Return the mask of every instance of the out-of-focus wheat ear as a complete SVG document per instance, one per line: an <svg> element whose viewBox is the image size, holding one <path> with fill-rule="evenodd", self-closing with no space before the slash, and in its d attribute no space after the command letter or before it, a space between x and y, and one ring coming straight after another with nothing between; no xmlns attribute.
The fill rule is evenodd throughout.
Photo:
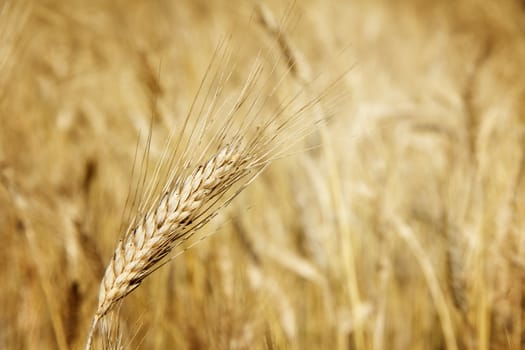
<svg viewBox="0 0 525 350"><path fill-rule="evenodd" d="M19 59L18 55L20 54L22 38L22 31L30 15L31 7L31 3L25 0L17 1L6 0L0 3L0 89L0 101L6 92L4 88L8 82L12 70L14 66Z"/></svg>
<svg viewBox="0 0 525 350"><path fill-rule="evenodd" d="M37 243L37 233L34 228L33 222L27 214L32 208L31 202L18 185L14 178L13 174L8 174L6 169L0 164L0 186L5 186L12 198L14 207L18 213L18 218L28 244L37 274L39 282L43 291L48 311L51 321L51 325L54 332L58 349L62 350L66 350L68 346L63 322L60 316L59 305L53 291L48 272L45 264L40 264L43 260L42 255Z"/></svg>

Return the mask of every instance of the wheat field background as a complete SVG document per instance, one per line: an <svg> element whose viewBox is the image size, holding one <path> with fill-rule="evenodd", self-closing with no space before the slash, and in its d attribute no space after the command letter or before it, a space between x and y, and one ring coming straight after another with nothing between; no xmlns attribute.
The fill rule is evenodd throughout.
<svg viewBox="0 0 525 350"><path fill-rule="evenodd" d="M305 86L318 95L317 82L339 81L312 113L326 113L330 117L312 129L282 158L275 161L198 235L197 244L154 273L121 303L120 313L112 315L126 349L522 349L525 345L525 181L525 2L516 0L299 0L294 3L214 0L24 1L0 1L0 316L0 349L82 349L97 303L98 287L120 234L138 141L152 126L151 161L161 158L164 138L185 116L221 37L230 33L236 38L229 43L240 58L227 89L238 89L251 58L262 50L269 50L282 97ZM272 34L260 16L261 12L283 23L279 33ZM290 56L295 60L292 74L284 75ZM290 53L278 42L285 37Z"/></svg>

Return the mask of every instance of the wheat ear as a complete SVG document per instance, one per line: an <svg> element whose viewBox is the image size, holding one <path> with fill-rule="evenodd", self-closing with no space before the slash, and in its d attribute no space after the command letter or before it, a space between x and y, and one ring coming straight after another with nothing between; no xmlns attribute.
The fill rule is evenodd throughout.
<svg viewBox="0 0 525 350"><path fill-rule="evenodd" d="M308 121L300 117L318 103L322 94L304 103L297 103L303 89L292 95L265 116L265 108L270 108L270 103L283 79L273 86L270 78L265 80L261 76L264 58L256 60L241 91L232 105L221 101L229 101L222 95L224 87L230 76L219 69L201 102L203 107L197 113L196 120L192 119L193 106L179 135L181 140L167 156L168 179L161 191L157 192L156 187L164 181L162 176L153 179L153 191L148 193L144 202L139 198L140 208L116 248L100 285L98 306L86 342L86 349L90 349L98 322L120 301L140 285L145 278L169 260L168 256L174 248L190 237L215 216L220 208L226 205L239 193L273 160L282 156L284 151L312 129L317 121ZM201 144L207 132L212 132L211 143ZM224 54L219 59L219 68L228 60ZM224 122L219 120L214 124L214 115L224 116ZM182 154L178 153L180 144L185 144ZM173 165L174 156L180 156L178 163ZM274 72L277 64L273 64L270 74ZM185 132L189 132L187 139L183 137Z"/></svg>
<svg viewBox="0 0 525 350"><path fill-rule="evenodd" d="M140 285L142 281L158 267L160 262L170 253L175 246L207 222L213 215L208 214L208 206L219 196L223 194L241 179L253 173L253 158L241 153L238 146L227 145L204 164L198 167L184 179L180 179L172 189L163 193L157 204L135 226L130 228L124 238L119 242L103 278L99 292L99 303L95 314L86 346L86 350L90 348L94 331L98 321L102 317L119 301Z"/></svg>

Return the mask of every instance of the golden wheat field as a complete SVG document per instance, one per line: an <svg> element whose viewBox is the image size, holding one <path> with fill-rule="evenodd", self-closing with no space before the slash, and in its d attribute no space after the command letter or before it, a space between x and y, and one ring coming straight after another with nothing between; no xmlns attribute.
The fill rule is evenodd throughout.
<svg viewBox="0 0 525 350"><path fill-rule="evenodd" d="M346 349L361 350L448 349L523 349L525 340L525 2L517 0L300 0L294 2L222 0L0 0L0 349Z"/></svg>

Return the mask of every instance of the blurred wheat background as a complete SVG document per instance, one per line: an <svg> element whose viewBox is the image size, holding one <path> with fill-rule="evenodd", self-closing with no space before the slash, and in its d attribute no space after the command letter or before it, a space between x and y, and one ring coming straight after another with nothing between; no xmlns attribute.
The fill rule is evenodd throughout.
<svg viewBox="0 0 525 350"><path fill-rule="evenodd" d="M117 321L125 349L522 349L525 345L525 230L525 2L516 0L300 0L295 3L213 0L40 1L4 0L0 3L0 316L0 349L81 349L97 304L98 286L118 239L138 141L154 120L151 159L160 157L165 136L185 116L221 36L233 32L233 44L240 57L239 70L259 51L270 48L280 72L285 72L289 53L298 62L281 87L289 92L312 81L342 77L336 96L318 108L331 118L311 132L291 155L275 162L204 230L209 237L155 273L123 302ZM287 19L277 36L257 14ZM278 47L280 38L286 38L291 53Z"/></svg>

